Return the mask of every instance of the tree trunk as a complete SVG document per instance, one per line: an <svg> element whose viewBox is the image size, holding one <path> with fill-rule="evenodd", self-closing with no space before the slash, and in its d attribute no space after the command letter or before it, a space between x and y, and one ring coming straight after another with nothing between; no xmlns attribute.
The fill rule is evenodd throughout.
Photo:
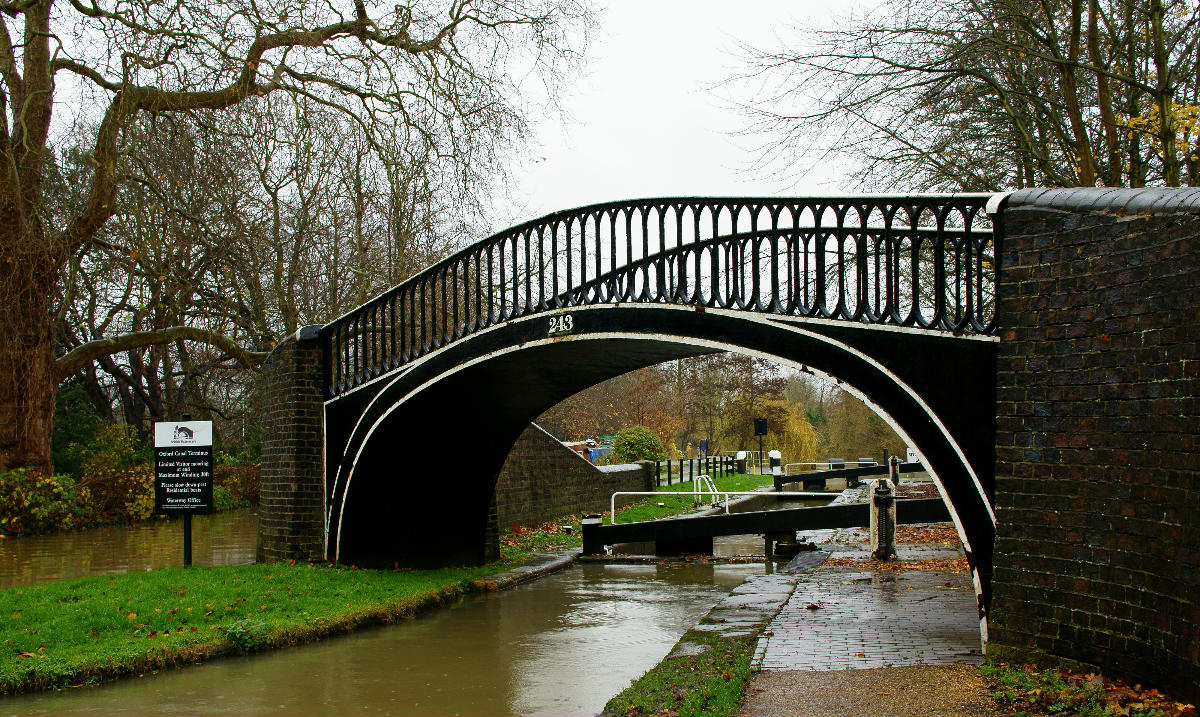
<svg viewBox="0 0 1200 717"><path fill-rule="evenodd" d="M0 314L0 470L28 466L48 473L52 471L51 448L52 425L58 381L55 364L52 324L53 300L58 266L54 256L29 246L28 238L4 237L0 245L15 248L0 263L0 300L5 304ZM11 228L2 231L17 233Z"/></svg>

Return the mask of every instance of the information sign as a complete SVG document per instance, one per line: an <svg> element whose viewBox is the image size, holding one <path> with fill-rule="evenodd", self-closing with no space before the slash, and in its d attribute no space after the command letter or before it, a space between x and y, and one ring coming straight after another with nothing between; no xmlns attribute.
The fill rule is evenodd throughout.
<svg viewBox="0 0 1200 717"><path fill-rule="evenodd" d="M212 421L169 421L155 423L155 513L162 515L184 515L213 513L213 488Z"/></svg>
<svg viewBox="0 0 1200 717"><path fill-rule="evenodd" d="M756 418L754 421L755 435L760 436L764 436L768 434L767 423L767 418Z"/></svg>

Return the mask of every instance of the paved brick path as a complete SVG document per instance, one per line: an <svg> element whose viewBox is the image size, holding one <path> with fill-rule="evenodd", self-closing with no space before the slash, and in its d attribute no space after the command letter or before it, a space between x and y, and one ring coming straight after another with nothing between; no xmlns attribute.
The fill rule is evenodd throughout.
<svg viewBox="0 0 1200 717"><path fill-rule="evenodd" d="M913 571L894 573L823 567L800 576L794 591L759 639L754 664L761 670L834 670L911 665L939 665L983 662L975 594L968 574L945 571ZM901 558L945 557L945 552L919 548L902 552ZM820 609L808 609L809 604L820 604Z"/></svg>

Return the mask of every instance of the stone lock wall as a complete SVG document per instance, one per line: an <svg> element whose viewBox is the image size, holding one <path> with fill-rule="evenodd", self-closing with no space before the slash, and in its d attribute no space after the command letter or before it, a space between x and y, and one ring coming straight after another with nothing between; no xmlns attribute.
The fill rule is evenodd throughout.
<svg viewBox="0 0 1200 717"><path fill-rule="evenodd" d="M495 499L498 526L503 532L513 525L532 526L581 511L608 511L611 493L619 491L652 491L652 464L636 464L596 467L536 424L530 424L517 440L500 472L495 489ZM626 505L637 500L637 496L618 500L618 505Z"/></svg>
<svg viewBox="0 0 1200 717"><path fill-rule="evenodd" d="M1200 190L1077 190L1027 190L1011 196L1002 214L1004 267L997 311L1001 337L997 390L996 549L988 650L991 659L1091 664L1138 682L1167 688L1189 701L1200 697Z"/></svg>
<svg viewBox="0 0 1200 717"><path fill-rule="evenodd" d="M257 561L322 559L324 551L324 522L323 409L321 345L317 337L318 327L307 327L278 343L263 365L263 439Z"/></svg>

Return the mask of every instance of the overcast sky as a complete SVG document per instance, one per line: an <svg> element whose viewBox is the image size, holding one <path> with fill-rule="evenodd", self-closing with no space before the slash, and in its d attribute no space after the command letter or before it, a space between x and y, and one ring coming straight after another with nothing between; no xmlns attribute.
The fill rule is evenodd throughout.
<svg viewBox="0 0 1200 717"><path fill-rule="evenodd" d="M734 196L829 193L848 188L837 167L820 167L801 178L799 171L782 177L754 171L755 148L763 139L738 135L747 123L727 98L737 90L715 86L746 68L740 44L774 48L795 24L827 23L833 13L841 14L852 5L850 0L792 2L759 0L612 0L602 7L582 75L565 97L566 122L555 115L540 122L528 156L513 167L514 182L508 199L497 199L496 229L562 209L609 200L661 196L729 195Z"/></svg>

